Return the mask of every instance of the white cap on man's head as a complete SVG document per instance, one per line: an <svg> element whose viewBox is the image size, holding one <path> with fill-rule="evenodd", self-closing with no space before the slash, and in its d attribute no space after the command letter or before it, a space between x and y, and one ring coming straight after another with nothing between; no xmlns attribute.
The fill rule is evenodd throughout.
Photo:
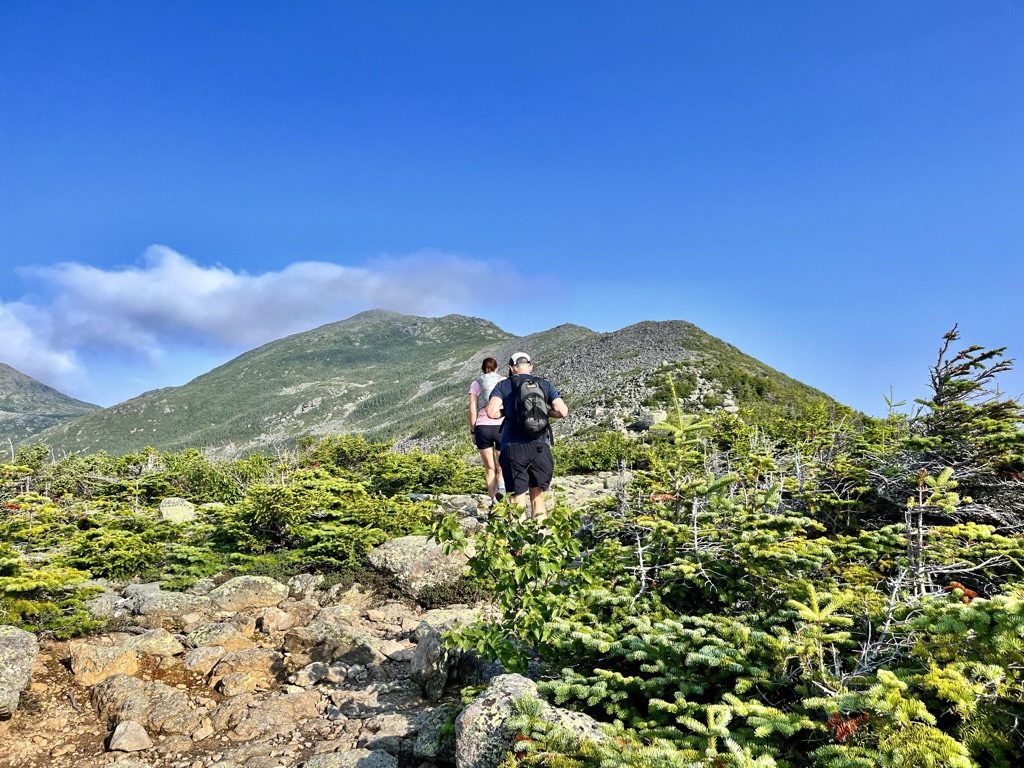
<svg viewBox="0 0 1024 768"><path fill-rule="evenodd" d="M509 365L513 367L521 363L532 363L530 356L524 352L514 352L509 359Z"/></svg>

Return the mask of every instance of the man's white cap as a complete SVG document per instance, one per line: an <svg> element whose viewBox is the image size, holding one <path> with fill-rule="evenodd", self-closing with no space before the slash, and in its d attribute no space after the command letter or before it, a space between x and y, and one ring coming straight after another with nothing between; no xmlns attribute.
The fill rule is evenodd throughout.
<svg viewBox="0 0 1024 768"><path fill-rule="evenodd" d="M515 352L510 356L508 365L515 367L520 362L532 363L530 356L524 352Z"/></svg>

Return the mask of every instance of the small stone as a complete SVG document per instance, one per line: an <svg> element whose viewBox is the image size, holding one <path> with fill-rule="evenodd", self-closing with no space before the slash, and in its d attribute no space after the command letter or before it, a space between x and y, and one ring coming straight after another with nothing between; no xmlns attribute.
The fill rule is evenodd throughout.
<svg viewBox="0 0 1024 768"><path fill-rule="evenodd" d="M126 720L117 725L109 741L109 751L133 752L149 749L153 747L153 742L141 724L133 720Z"/></svg>
<svg viewBox="0 0 1024 768"><path fill-rule="evenodd" d="M327 675L325 679L327 682L336 685L343 684L347 678L348 670L347 666L342 663L335 663L330 665Z"/></svg>
<svg viewBox="0 0 1024 768"><path fill-rule="evenodd" d="M329 670L328 666L322 662L314 662L299 670L290 676L289 680L296 685L306 688L312 687L327 677Z"/></svg>

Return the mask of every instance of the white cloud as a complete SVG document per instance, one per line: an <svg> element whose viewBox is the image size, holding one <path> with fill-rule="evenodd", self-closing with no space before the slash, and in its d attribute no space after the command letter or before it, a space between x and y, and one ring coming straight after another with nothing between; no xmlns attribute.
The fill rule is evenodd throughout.
<svg viewBox="0 0 1024 768"><path fill-rule="evenodd" d="M75 378L81 375L81 369L73 351L56 347L52 342L49 325L49 317L26 304L14 302L0 305L0 360L26 374L42 381L52 382L54 386L70 387Z"/></svg>
<svg viewBox="0 0 1024 768"><path fill-rule="evenodd" d="M432 315L469 310L506 293L499 287L507 284L509 273L488 263L437 251L425 251L405 256L378 258L358 267L311 261L295 262L278 271L250 274L219 266L203 266L168 247L156 245L148 248L138 266L107 270L70 261L23 271L24 276L40 280L51 297L47 304L18 302L0 305L0 360L56 387L82 375L80 360L115 353L137 356L155 366L168 348L199 345L215 349L239 350L346 317L364 309L380 307L407 313Z"/></svg>
<svg viewBox="0 0 1024 768"><path fill-rule="evenodd" d="M120 348L152 355L165 343L187 340L238 346L251 346L345 317L367 308L382 307L415 314L438 314L469 305L479 285L497 282L498 274L485 263L431 250L403 257L377 259L364 267L349 267L327 262L296 262L279 271L252 275L220 266L204 267L169 248L154 245L145 252L143 266L110 271L71 262L34 270L34 274L57 286L58 294L49 311L68 346Z"/></svg>

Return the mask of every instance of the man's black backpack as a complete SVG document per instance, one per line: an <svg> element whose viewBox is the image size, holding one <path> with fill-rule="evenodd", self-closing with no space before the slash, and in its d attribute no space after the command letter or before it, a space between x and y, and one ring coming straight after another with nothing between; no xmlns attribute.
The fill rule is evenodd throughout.
<svg viewBox="0 0 1024 768"><path fill-rule="evenodd" d="M549 431L549 419L548 414L549 406L546 391L542 384L543 380L529 375L518 375L513 377L513 388L516 395L515 401L516 407L514 419L517 430L525 437L538 438Z"/></svg>

